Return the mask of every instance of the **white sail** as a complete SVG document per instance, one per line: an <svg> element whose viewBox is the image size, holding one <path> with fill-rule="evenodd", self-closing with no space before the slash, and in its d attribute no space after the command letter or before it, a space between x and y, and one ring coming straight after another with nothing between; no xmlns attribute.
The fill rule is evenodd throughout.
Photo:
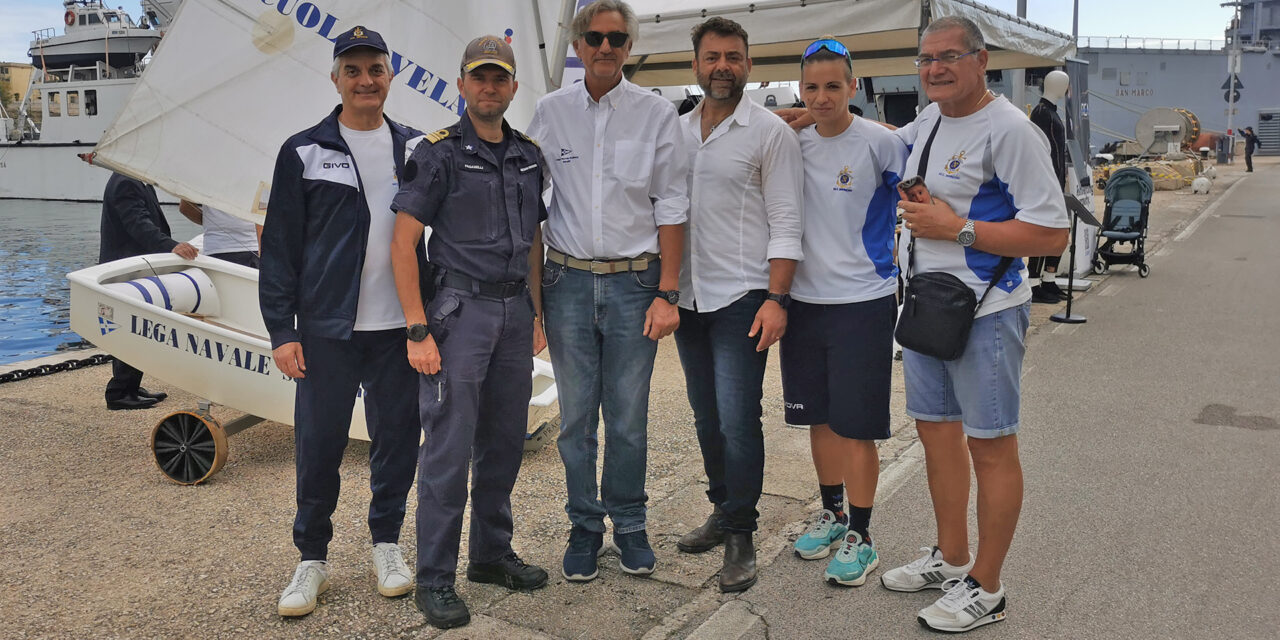
<svg viewBox="0 0 1280 640"><path fill-rule="evenodd" d="M174 194L259 222L278 150L287 137L317 123L341 101L331 80L333 37L359 24L381 33L392 50L394 78L386 107L387 114L397 121L428 132L456 123L464 107L456 86L461 55L467 42L482 34L508 37L517 59L519 89L506 118L518 129L529 123L537 99L549 90L539 47L540 33L550 42L557 40L556 22L562 12L560 0L185 0L128 102L95 149L95 163L155 184ZM543 29L538 28L539 1Z"/></svg>

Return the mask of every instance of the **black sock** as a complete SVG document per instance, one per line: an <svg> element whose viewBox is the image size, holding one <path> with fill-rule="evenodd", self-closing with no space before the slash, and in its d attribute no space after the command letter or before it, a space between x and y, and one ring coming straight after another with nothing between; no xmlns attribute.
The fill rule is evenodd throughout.
<svg viewBox="0 0 1280 640"><path fill-rule="evenodd" d="M868 529L872 510L872 507L859 507L851 504L849 507L849 529L858 533L867 544L871 543L870 537Z"/></svg>
<svg viewBox="0 0 1280 640"><path fill-rule="evenodd" d="M820 491L822 496L823 508L830 511L835 515L837 521L845 525L848 521L848 516L845 512L844 507L844 489L843 484L829 485L820 485Z"/></svg>

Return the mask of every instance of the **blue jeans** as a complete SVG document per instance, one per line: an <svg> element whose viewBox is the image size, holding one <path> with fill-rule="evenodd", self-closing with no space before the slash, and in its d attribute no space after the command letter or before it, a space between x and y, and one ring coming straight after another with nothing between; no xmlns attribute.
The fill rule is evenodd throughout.
<svg viewBox="0 0 1280 640"><path fill-rule="evenodd" d="M674 334L686 380L687 393L694 415L697 435L709 484L707 493L710 501L722 509L721 527L729 531L750 532L755 530L758 513L756 507L762 492L764 448L761 414L762 386L768 351L757 352L758 336L750 339L747 335L767 292L760 290L749 292L725 308L703 313L680 308L680 326Z"/></svg>
<svg viewBox="0 0 1280 640"><path fill-rule="evenodd" d="M660 277L660 266L654 260L647 270L600 275L547 262L543 272L543 297L545 329L556 377L562 421L558 446L565 468L567 491L566 511L574 526L597 532L605 531L603 519L607 513L617 534L645 530L647 449L647 419L650 382L658 343L643 335L646 311L655 299ZM602 411L605 425L604 465L599 488L596 479L598 417Z"/></svg>

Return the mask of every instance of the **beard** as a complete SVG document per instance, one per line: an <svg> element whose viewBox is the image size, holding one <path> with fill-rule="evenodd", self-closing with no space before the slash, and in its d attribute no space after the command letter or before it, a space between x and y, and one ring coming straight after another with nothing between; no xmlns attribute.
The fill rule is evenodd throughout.
<svg viewBox="0 0 1280 640"><path fill-rule="evenodd" d="M740 78L729 72L720 71L705 75L698 74L698 83L706 96L716 100L728 100L740 97L743 93L746 82L746 77ZM731 84L727 88L722 85L713 89L712 80L728 80Z"/></svg>

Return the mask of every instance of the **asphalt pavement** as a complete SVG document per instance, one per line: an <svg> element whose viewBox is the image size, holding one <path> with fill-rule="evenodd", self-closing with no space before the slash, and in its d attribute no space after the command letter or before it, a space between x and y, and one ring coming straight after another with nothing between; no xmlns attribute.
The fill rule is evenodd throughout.
<svg viewBox="0 0 1280 640"><path fill-rule="evenodd" d="M1086 324L1045 326L1030 338L1024 371L1021 446L1026 492L1021 521L1003 576L1008 594L1009 618L969 634L994 638L1276 638L1274 576L1280 568L1280 555L1271 536L1280 520L1277 462L1280 458L1280 300L1273 275L1280 272L1280 208L1276 207L1280 166L1272 164L1242 180L1150 254L1151 276L1142 279L1132 267L1118 266L1074 310L1088 319ZM896 594L880 587L875 573L864 587L843 590L820 582L825 561L806 562L785 551L745 595L725 602L692 636L724 638L937 637L918 626L914 615L940 593ZM933 544L935 532L923 466L906 457L900 478L877 505L872 522L883 571L916 558L919 547Z"/></svg>

